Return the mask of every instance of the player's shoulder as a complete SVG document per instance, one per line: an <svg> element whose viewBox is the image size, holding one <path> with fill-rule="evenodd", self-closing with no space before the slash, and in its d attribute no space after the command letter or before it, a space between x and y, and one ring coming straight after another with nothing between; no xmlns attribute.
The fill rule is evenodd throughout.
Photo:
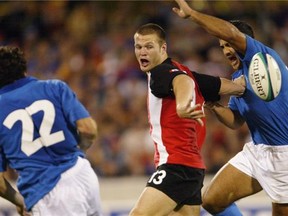
<svg viewBox="0 0 288 216"><path fill-rule="evenodd" d="M49 79L45 80L39 80L40 82L53 85L60 85L65 84L65 82L59 79Z"/></svg>
<svg viewBox="0 0 288 216"><path fill-rule="evenodd" d="M152 69L151 68L151 73L160 72L169 72L170 70L177 69L176 67L168 63L162 63L156 66Z"/></svg>
<svg viewBox="0 0 288 216"><path fill-rule="evenodd" d="M163 72L161 73L165 72L169 73L178 71L182 71L175 65L174 65L171 58L167 58L165 61L160 64L156 66L152 69L151 70L150 72L152 73L159 72Z"/></svg>
<svg viewBox="0 0 288 216"><path fill-rule="evenodd" d="M67 83L61 80L57 79L49 79L47 80L40 80L37 82L41 85L49 86L54 87L66 87L67 85Z"/></svg>
<svg viewBox="0 0 288 216"><path fill-rule="evenodd" d="M249 61L250 61L255 54L260 52L263 53L267 53L273 56L278 56L278 53L272 48L268 46L262 42L255 38L253 38L249 36L247 36L247 43L246 52L244 57L244 61L245 59Z"/></svg>
<svg viewBox="0 0 288 216"><path fill-rule="evenodd" d="M38 80L36 88L38 88L40 92L40 89L43 89L44 91L56 94L56 95L61 94L64 92L70 91L70 89L67 83L61 80L57 79L49 79L45 80Z"/></svg>

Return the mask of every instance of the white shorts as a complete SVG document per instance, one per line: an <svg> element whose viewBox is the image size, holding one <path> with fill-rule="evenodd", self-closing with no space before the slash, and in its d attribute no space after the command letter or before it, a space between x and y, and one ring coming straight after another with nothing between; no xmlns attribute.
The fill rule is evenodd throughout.
<svg viewBox="0 0 288 216"><path fill-rule="evenodd" d="M288 203L288 146L270 146L262 144L255 145L251 142L245 144L243 150L230 160L229 163L241 171L254 178L259 182L263 189L268 195L271 199L273 203Z"/></svg>
<svg viewBox="0 0 288 216"><path fill-rule="evenodd" d="M60 179L56 186L35 205L32 209L32 215L35 216L102 216L100 199L99 184L98 179L95 173L91 167L89 162L85 159L79 157L77 162L74 167L71 168L62 174Z"/></svg>

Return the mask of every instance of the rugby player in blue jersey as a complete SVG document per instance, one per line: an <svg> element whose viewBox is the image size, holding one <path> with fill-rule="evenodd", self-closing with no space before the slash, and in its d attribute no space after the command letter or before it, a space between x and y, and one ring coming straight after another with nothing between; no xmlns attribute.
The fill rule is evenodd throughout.
<svg viewBox="0 0 288 216"><path fill-rule="evenodd" d="M97 125L69 87L63 82L59 80L51 80L43 81L26 75L26 61L23 53L18 47L1 46L0 51L0 105L1 109L0 116L0 195L16 205L20 214L25 214L24 207L34 216L42 215L49 216L86 216L91 215L95 216L102 215L101 211L98 179L89 162L85 157L85 152L94 141L97 135ZM19 175L17 186L22 197L14 190L5 178L3 174L6 169L7 165L16 170ZM23 196L25 205L20 202Z"/></svg>
<svg viewBox="0 0 288 216"><path fill-rule="evenodd" d="M288 158L288 125L287 121L288 111L288 69L278 54L272 49L268 47L254 38L252 28L246 23L242 21L233 21L229 22L197 11L193 9L183 0L175 0L179 7L173 7L173 11L182 18L187 18L200 26L212 35L218 38L224 54L227 58L235 71L232 75L232 80L244 74L246 81L246 90L242 97L231 97L227 107L217 103L207 105L216 115L220 121L230 128L237 129L246 121L251 135L252 141L245 144L244 149L233 158L218 172L205 192L203 199L203 207L209 212L215 215L241 215L234 202L244 197L257 193L263 189L271 199L273 216L288 216L288 168L287 164ZM273 100L269 102L260 99L254 94L251 86L248 80L248 70L252 57L260 52L264 55L269 54L275 59L281 71L282 77L282 86L279 95Z"/></svg>

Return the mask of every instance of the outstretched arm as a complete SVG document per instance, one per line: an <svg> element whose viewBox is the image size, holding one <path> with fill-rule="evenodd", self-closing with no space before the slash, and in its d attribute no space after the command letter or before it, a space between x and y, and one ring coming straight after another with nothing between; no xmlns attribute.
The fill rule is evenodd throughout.
<svg viewBox="0 0 288 216"><path fill-rule="evenodd" d="M245 122L245 121L239 112L231 110L229 107L221 105L220 103L216 102L213 103L211 102L207 103L205 103L205 108L207 108L215 114L218 120L228 127L232 129L237 129L241 127Z"/></svg>
<svg viewBox="0 0 288 216"><path fill-rule="evenodd" d="M210 34L229 43L234 49L243 54L245 53L246 47L246 35L241 32L232 24L229 22L219 18L202 13L195 10L191 8L185 0L176 0L174 1L178 4L179 8L175 7L174 6L172 10L180 17L186 19L186 18L190 18L193 22L197 24L204 29Z"/></svg>
<svg viewBox="0 0 288 216"><path fill-rule="evenodd" d="M176 100L176 108L178 116L182 118L188 118L196 120L202 127L204 123L201 118L205 117L205 115L202 109L202 105L198 104L194 105L191 105L191 101L192 102L195 95L193 95L195 85L193 79L186 75L179 75L174 78L172 83L175 96Z"/></svg>
<svg viewBox="0 0 288 216"><path fill-rule="evenodd" d="M245 76L240 76L240 77L233 81L229 80L225 78L220 78L221 80L221 86L219 92L220 95L227 95L225 94L239 96L243 95L244 92L246 87L246 83L244 77Z"/></svg>

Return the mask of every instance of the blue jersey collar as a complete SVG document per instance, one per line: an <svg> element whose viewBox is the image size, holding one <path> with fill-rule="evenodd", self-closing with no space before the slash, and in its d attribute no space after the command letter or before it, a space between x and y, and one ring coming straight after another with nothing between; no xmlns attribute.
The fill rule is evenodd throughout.
<svg viewBox="0 0 288 216"><path fill-rule="evenodd" d="M0 89L0 94L1 94L12 91L13 90L21 87L33 81L36 81L37 79L33 77L26 77L15 81L12 83L5 86Z"/></svg>

